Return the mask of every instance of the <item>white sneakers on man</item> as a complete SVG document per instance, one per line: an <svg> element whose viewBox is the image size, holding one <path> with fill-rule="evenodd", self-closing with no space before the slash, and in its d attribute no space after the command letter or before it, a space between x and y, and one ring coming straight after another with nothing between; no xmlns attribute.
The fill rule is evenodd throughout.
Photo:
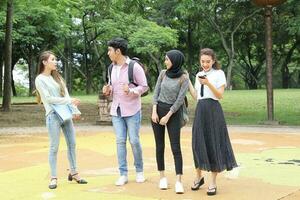
<svg viewBox="0 0 300 200"><path fill-rule="evenodd" d="M159 188L162 190L166 190L168 188L168 184L167 179L168 178L164 177L160 179L159 184Z"/></svg>
<svg viewBox="0 0 300 200"><path fill-rule="evenodd" d="M115 183L116 186L121 186L126 184L127 182L128 184L128 177L124 175L122 175L122 177L121 175Z"/></svg>
<svg viewBox="0 0 300 200"><path fill-rule="evenodd" d="M183 194L184 192L183 184L181 182L177 181L176 180L175 188L175 192L178 194Z"/></svg>
<svg viewBox="0 0 300 200"><path fill-rule="evenodd" d="M145 182L146 178L145 180L144 173L142 172L137 172L136 175L136 181L137 183L141 183Z"/></svg>

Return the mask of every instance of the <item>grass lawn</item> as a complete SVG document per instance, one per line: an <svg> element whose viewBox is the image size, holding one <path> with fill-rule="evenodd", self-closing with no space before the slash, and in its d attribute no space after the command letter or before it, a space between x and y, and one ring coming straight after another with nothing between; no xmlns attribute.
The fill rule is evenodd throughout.
<svg viewBox="0 0 300 200"><path fill-rule="evenodd" d="M238 91L226 91L224 97L224 98L221 102L225 113L228 124L261 124L262 122L267 120L267 96L265 90L242 90ZM287 125L300 125L300 105L298 102L300 99L300 89L275 89L274 92L274 117L280 124Z"/></svg>
<svg viewBox="0 0 300 200"><path fill-rule="evenodd" d="M228 124L235 125L254 125L263 124L267 119L266 90L233 90L231 91L226 91L224 97L221 101L225 115ZM274 92L274 115L276 120L283 125L300 125L300 105L298 102L300 99L300 89L276 89ZM5 126L6 123L10 124L11 119L21 125L19 121L27 121L34 118L29 116L34 113L41 116L40 122L41 120L43 126L44 120L42 120L44 113L40 105L34 110L32 106L28 109L28 105L13 105L13 111L9 113L0 113L0 121L6 120L5 124L0 122L0 127ZM82 103L80 109L85 117L85 123L95 123L98 114L97 103L98 95L76 95L76 97L80 98ZM152 109L151 105L152 95L150 94L142 98L143 106L143 123L145 124L149 123ZM12 97L12 104L35 102L35 97ZM192 124L196 102L188 94L189 102L189 106L190 124ZM2 98L0 98L0 102L2 103ZM18 118L22 118L22 120L18 120ZM33 124L29 122L28 124Z"/></svg>

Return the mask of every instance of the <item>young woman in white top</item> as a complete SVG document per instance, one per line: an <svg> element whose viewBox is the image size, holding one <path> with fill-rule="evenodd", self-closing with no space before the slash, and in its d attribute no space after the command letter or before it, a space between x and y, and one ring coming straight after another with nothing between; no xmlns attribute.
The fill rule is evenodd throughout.
<svg viewBox="0 0 300 200"><path fill-rule="evenodd" d="M204 178L202 175L202 170L211 171L211 181L208 187L207 195L215 195L217 191L216 178L218 173L224 170L230 170L237 166L231 145L225 120L223 111L219 100L222 99L226 83L225 73L220 69L220 65L217 61L216 56L213 50L208 48L200 50L199 60L201 65L200 69L201 71L197 73L195 80L195 89L190 81L189 90L193 98L198 101L196 109L192 132L192 145L195 168L196 168L196 177L191 188L193 190L198 190L200 186L204 184Z"/></svg>
<svg viewBox="0 0 300 200"><path fill-rule="evenodd" d="M35 80L35 84L37 89L38 99L38 103L42 102L44 106L46 113L46 125L48 129L48 133L50 142L49 153L49 161L51 173L51 177L49 187L51 189L55 189L57 186L57 171L56 167L57 159L57 154L59 145L60 133L60 129L62 129L64 134L68 149L67 153L70 167L70 172L68 176L69 181L75 180L79 184L85 184L88 182L79 177L77 170L76 164L75 143L75 133L73 124L72 119L62 122L58 115L54 111L52 105L59 104L70 105L72 109L73 118L79 118L81 113L77 108L81 100L74 98L70 98L66 87L63 79L58 72L56 68L57 63L55 55L50 51L46 51L40 54L38 69L38 75Z"/></svg>

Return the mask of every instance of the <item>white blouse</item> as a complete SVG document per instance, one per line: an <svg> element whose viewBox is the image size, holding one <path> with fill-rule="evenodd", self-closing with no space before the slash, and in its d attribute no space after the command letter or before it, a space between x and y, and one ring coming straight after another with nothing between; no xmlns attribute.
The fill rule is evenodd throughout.
<svg viewBox="0 0 300 200"><path fill-rule="evenodd" d="M201 90L201 84L199 80L198 76L201 76L206 75L206 77L211 84L218 89L224 85L226 88L226 80L225 73L221 70L216 70L212 68L209 72L207 72L201 71L197 73L194 86L197 93L197 99L206 99L210 98L215 100L219 100L209 88L208 86L204 85L203 95L202 98L200 94Z"/></svg>

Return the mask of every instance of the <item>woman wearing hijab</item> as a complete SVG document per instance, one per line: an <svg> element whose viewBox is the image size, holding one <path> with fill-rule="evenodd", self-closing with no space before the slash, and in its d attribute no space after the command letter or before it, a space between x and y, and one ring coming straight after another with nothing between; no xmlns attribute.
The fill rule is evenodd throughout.
<svg viewBox="0 0 300 200"><path fill-rule="evenodd" d="M167 127L171 148L173 154L177 179L175 186L175 192L179 194L185 192L181 181L183 161L182 163L182 156L180 144L181 118L181 111L185 96L189 86L189 81L188 76L183 72L182 66L184 63L184 54L178 50L171 50L166 53L165 60L166 70L162 70L158 78L155 88L153 98L153 107L151 121L152 119L152 127L154 132L156 147L156 154L157 166L160 176L159 188L163 190L168 189L168 183L164 173L165 169L164 160L165 136L165 126Z"/></svg>

